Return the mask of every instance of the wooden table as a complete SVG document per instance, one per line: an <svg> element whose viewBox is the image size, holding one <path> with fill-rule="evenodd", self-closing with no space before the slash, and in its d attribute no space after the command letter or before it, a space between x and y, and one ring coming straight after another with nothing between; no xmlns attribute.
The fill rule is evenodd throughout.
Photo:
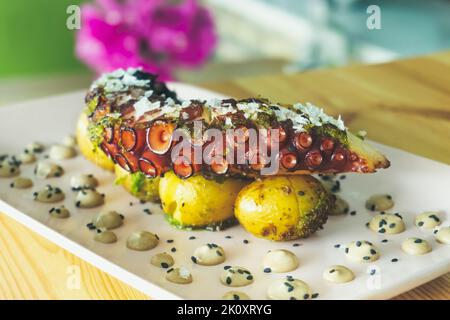
<svg viewBox="0 0 450 320"><path fill-rule="evenodd" d="M327 113L342 114L348 126L355 131L363 129L368 131L369 138L386 144L450 164L450 51L387 64L367 66L353 66L344 68L323 70L291 75L280 75L246 78L224 83L205 84L204 87L236 97L245 97L262 95L275 101L284 102L308 101L321 106L326 106ZM2 214L0 220L0 298L19 299L148 299L145 295L103 272L45 239ZM396 299L450 299L450 273L442 277L397 297ZM81 288L74 288L70 284L74 271L79 270L81 281Z"/></svg>

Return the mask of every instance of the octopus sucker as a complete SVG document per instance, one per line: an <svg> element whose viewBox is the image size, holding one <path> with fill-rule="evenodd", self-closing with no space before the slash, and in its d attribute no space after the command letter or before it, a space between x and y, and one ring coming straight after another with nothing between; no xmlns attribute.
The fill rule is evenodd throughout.
<svg viewBox="0 0 450 320"><path fill-rule="evenodd" d="M151 160L149 160L145 158L140 158L138 163L139 169L144 175L150 178L153 178L157 176L158 172L156 167Z"/></svg>
<svg viewBox="0 0 450 320"><path fill-rule="evenodd" d="M131 172L131 168L127 160L122 154L118 153L117 153L113 159L115 163L116 163L124 169L129 172Z"/></svg>
<svg viewBox="0 0 450 320"><path fill-rule="evenodd" d="M172 144L173 137L173 133L175 129L175 127L172 123L163 121L156 121L150 125L147 131L147 144L150 150L156 154L164 154L168 152Z"/></svg>

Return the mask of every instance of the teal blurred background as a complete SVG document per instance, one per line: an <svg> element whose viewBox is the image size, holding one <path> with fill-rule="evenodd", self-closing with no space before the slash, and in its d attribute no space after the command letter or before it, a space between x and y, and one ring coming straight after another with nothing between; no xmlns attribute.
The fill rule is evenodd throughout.
<svg viewBox="0 0 450 320"><path fill-rule="evenodd" d="M66 25L67 14L66 9L70 4L81 4L82 0L16 0L10 1L0 0L0 77L17 76L66 72L77 72L85 69L74 55L74 42L75 30L67 30Z"/></svg>

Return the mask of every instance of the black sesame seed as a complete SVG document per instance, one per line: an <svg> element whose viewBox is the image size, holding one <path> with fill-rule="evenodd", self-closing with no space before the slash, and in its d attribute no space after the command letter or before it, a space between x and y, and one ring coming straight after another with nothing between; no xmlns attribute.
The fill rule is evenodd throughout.
<svg viewBox="0 0 450 320"><path fill-rule="evenodd" d="M370 209L371 211L375 211L376 207L374 204L372 205L371 205Z"/></svg>
<svg viewBox="0 0 450 320"><path fill-rule="evenodd" d="M386 195L386 198L390 200L392 200L392 196L388 195Z"/></svg>
<svg viewBox="0 0 450 320"><path fill-rule="evenodd" d="M165 242L169 243L173 243L175 241L173 239L169 239Z"/></svg>
<svg viewBox="0 0 450 320"><path fill-rule="evenodd" d="M222 256L222 253L218 250L216 250L216 254L219 256Z"/></svg>
<svg viewBox="0 0 450 320"><path fill-rule="evenodd" d="M305 194L305 192L303 191L299 191L298 194L300 196L304 196Z"/></svg>
<svg viewBox="0 0 450 320"><path fill-rule="evenodd" d="M332 192L335 193L339 191L340 189L340 181L336 181L332 188L331 189Z"/></svg>
<svg viewBox="0 0 450 320"><path fill-rule="evenodd" d="M396 258L394 258L390 261L393 262L398 262L398 259Z"/></svg>
<svg viewBox="0 0 450 320"><path fill-rule="evenodd" d="M416 239L415 238L414 243L422 243L422 240L420 239Z"/></svg>
<svg viewBox="0 0 450 320"><path fill-rule="evenodd" d="M335 246L334 244L334 248L340 248L340 244L336 244Z"/></svg>
<svg viewBox="0 0 450 320"><path fill-rule="evenodd" d="M153 213L149 210L151 209L146 208L142 210L144 211L143 212L149 215L150 215Z"/></svg>
<svg viewBox="0 0 450 320"><path fill-rule="evenodd" d="M191 256L191 260L195 263L197 263L197 260L195 256Z"/></svg>
<svg viewBox="0 0 450 320"><path fill-rule="evenodd" d="M235 294L233 294L233 299L236 300L240 300L240 299L239 295Z"/></svg>
<svg viewBox="0 0 450 320"><path fill-rule="evenodd" d="M139 203L142 204L146 204L146 201L144 200L139 200Z"/></svg>
<svg viewBox="0 0 450 320"><path fill-rule="evenodd" d="M440 230L435 230L434 229L433 234L435 234Z"/></svg>
<svg viewBox="0 0 450 320"><path fill-rule="evenodd" d="M252 275L248 275L247 278L247 280L253 280L253 276Z"/></svg>
<svg viewBox="0 0 450 320"><path fill-rule="evenodd" d="M388 239L384 239L380 242L385 243L389 242L388 241Z"/></svg>
<svg viewBox="0 0 450 320"><path fill-rule="evenodd" d="M162 269L163 268L168 268L169 266L167 263L163 262L161 264Z"/></svg>
<svg viewBox="0 0 450 320"><path fill-rule="evenodd" d="M371 223L367 222L366 225L366 227L369 227L369 224Z"/></svg>
<svg viewBox="0 0 450 320"><path fill-rule="evenodd" d="M173 271L175 269L171 268L167 270L167 273L169 273Z"/></svg>
<svg viewBox="0 0 450 320"><path fill-rule="evenodd" d="M368 256L364 256L363 259L366 260L370 260L370 257Z"/></svg>
<svg viewBox="0 0 450 320"><path fill-rule="evenodd" d="M395 228L396 224L395 223L391 223L389 226L389 228Z"/></svg>
<svg viewBox="0 0 450 320"><path fill-rule="evenodd" d="M303 299L305 300L309 299L310 295L309 297L309 294L304 294Z"/></svg>
<svg viewBox="0 0 450 320"><path fill-rule="evenodd" d="M89 230L93 230L96 229L95 225L93 223L89 223L86 225Z"/></svg>
<svg viewBox="0 0 450 320"><path fill-rule="evenodd" d="M292 297L294 296L290 297L290 300L297 300L296 297Z"/></svg>
<svg viewBox="0 0 450 320"><path fill-rule="evenodd" d="M263 272L266 273L271 273L271 268L267 267L263 269Z"/></svg>
<svg viewBox="0 0 450 320"><path fill-rule="evenodd" d="M431 218L435 220L435 222L440 222L439 216L438 218L437 216L433 214L434 215L430 215L429 218Z"/></svg>
<svg viewBox="0 0 450 320"><path fill-rule="evenodd" d="M384 233L387 231L383 228L382 228L377 231L380 233Z"/></svg>
<svg viewBox="0 0 450 320"><path fill-rule="evenodd" d="M82 202L78 201L75 203L76 207L80 207L81 203Z"/></svg>
<svg viewBox="0 0 450 320"><path fill-rule="evenodd" d="M129 206L133 206L133 202L129 202Z"/></svg>
<svg viewBox="0 0 450 320"><path fill-rule="evenodd" d="M293 247L297 247L301 245L299 243L295 243L294 242Z"/></svg>
<svg viewBox="0 0 450 320"><path fill-rule="evenodd" d="M351 211L350 214L352 216L356 215L357 212L355 211Z"/></svg>
<svg viewBox="0 0 450 320"><path fill-rule="evenodd" d="M311 295L311 298L314 299L318 297L319 295L319 293L315 293Z"/></svg>
<svg viewBox="0 0 450 320"><path fill-rule="evenodd" d="M228 285L232 283L232 281L231 277L227 277L226 280L226 282Z"/></svg>
<svg viewBox="0 0 450 320"><path fill-rule="evenodd" d="M247 240L243 240L244 245L245 244L248 244L250 242Z"/></svg>
<svg viewBox="0 0 450 320"><path fill-rule="evenodd" d="M287 291L292 291L294 288L290 283L286 282L284 282L284 285L290 289L290 290Z"/></svg>
<svg viewBox="0 0 450 320"><path fill-rule="evenodd" d="M383 215L387 213L385 211L381 211L380 214Z"/></svg>
<svg viewBox="0 0 450 320"><path fill-rule="evenodd" d="M54 207L50 209L49 212L50 213L51 213L56 209Z"/></svg>
<svg viewBox="0 0 450 320"><path fill-rule="evenodd" d="M224 270L227 270L231 268L231 266L227 265L225 267L224 265Z"/></svg>
<svg viewBox="0 0 450 320"><path fill-rule="evenodd" d="M345 248L345 253L348 253L349 252L349 248Z"/></svg>
<svg viewBox="0 0 450 320"><path fill-rule="evenodd" d="M196 239L196 237L195 236L191 236L187 239L192 240Z"/></svg>
<svg viewBox="0 0 450 320"><path fill-rule="evenodd" d="M10 183L10 187L13 188L14 188L14 183Z"/></svg>
<svg viewBox="0 0 450 320"><path fill-rule="evenodd" d="M334 269L332 269L328 271L330 272L328 273L333 273L337 270Z"/></svg>
<svg viewBox="0 0 450 320"><path fill-rule="evenodd" d="M376 272L375 268L374 270L373 268L370 272L370 275L374 275Z"/></svg>
<svg viewBox="0 0 450 320"><path fill-rule="evenodd" d="M419 223L418 221L418 226L421 227L424 225L424 222L420 221Z"/></svg>
<svg viewBox="0 0 450 320"><path fill-rule="evenodd" d="M355 243L357 247L360 247L362 245L361 241L358 241Z"/></svg>
<svg viewBox="0 0 450 320"><path fill-rule="evenodd" d="M372 249L370 249L370 253L373 255L377 254L376 250Z"/></svg>

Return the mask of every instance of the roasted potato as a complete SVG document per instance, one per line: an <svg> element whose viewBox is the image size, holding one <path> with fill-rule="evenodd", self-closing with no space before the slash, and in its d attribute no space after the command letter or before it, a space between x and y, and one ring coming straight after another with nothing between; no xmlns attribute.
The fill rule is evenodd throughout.
<svg viewBox="0 0 450 320"><path fill-rule="evenodd" d="M274 176L255 181L241 190L235 204L235 215L242 226L249 232L258 237L278 241L284 241L307 237L313 233L326 222L328 211L333 207L333 199L316 178L307 175L299 176Z"/></svg>
<svg viewBox="0 0 450 320"><path fill-rule="evenodd" d="M160 179L159 177L151 178L147 178L143 173L139 172L134 173L130 173L118 165L117 164L113 167L116 175L116 184L122 185L126 190L134 196L141 200L154 202L159 200L159 185Z"/></svg>
<svg viewBox="0 0 450 320"><path fill-rule="evenodd" d="M86 158L100 167L110 171L114 171L114 162L103 152L91 142L89 138L88 129L89 121L87 115L83 112L80 116L77 123L76 134L76 139L81 152Z"/></svg>
<svg viewBox="0 0 450 320"><path fill-rule="evenodd" d="M185 179L181 179L172 172L168 172L160 179L159 192L163 209L168 216L169 222L178 227L185 228L192 228L196 229L203 228L216 230L225 228L235 222L233 210L236 197L239 191L249 182L241 179L227 178L223 183L212 180L209 180L200 175L198 175Z"/></svg>

